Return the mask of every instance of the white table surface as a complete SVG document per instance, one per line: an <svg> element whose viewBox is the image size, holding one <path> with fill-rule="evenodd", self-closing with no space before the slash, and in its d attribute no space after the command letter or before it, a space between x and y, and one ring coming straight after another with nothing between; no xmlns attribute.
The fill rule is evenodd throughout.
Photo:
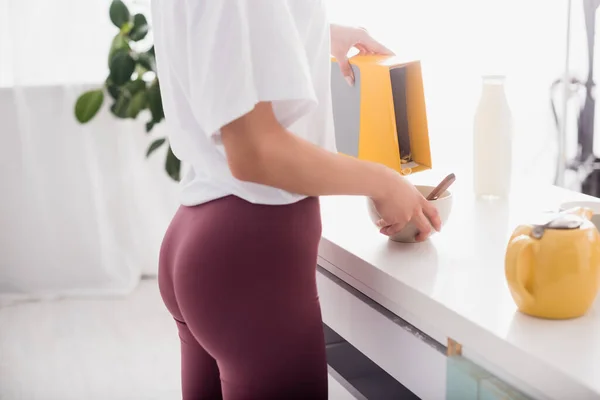
<svg viewBox="0 0 600 400"><path fill-rule="evenodd" d="M465 349L496 368L506 371L532 387L541 397L582 399L600 398L600 305L598 301L585 317L566 321L549 321L526 316L518 312L509 292L504 275L504 257L507 240L515 227L535 214L558 206L565 201L589 198L583 195L550 186L515 188L509 200L490 201L476 200L467 178L460 177L453 187L454 205L450 219L442 231L425 243L405 244L390 242L374 228L369 219L364 197L336 197L322 198L323 238L318 256L370 289L402 307L407 313L402 318L424 321L435 331L460 342ZM440 175L433 173L421 173L412 178L417 183L435 183Z"/></svg>

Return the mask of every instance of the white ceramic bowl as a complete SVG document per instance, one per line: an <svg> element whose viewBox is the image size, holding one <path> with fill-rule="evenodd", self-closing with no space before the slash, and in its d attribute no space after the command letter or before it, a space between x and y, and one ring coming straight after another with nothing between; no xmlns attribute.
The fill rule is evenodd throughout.
<svg viewBox="0 0 600 400"><path fill-rule="evenodd" d="M436 200L429 202L434 205L438 211L441 221L443 227L447 221L450 215L452 209L453 199L451 192L447 190ZM416 243L415 239L418 233L416 226L410 221L400 232L390 237L390 240L398 242L411 243ZM379 213L378 213L372 200L368 197L368 207L369 215L373 223L376 224L380 219ZM414 186L426 197L436 186L418 185ZM430 235L436 233L433 228Z"/></svg>

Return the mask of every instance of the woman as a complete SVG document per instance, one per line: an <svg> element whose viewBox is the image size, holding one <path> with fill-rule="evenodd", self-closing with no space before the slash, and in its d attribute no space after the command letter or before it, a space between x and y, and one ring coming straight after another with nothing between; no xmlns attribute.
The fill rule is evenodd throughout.
<svg viewBox="0 0 600 400"><path fill-rule="evenodd" d="M373 198L381 215L381 232L390 236L411 220L420 228L420 239L441 225L436 212L403 176L381 165L335 154L330 87L330 53L337 57L350 84L354 81L346 55L354 45L362 54L390 52L361 29L328 25L322 0L152 0L156 58L166 119L174 154L192 168L182 181L181 205L165 235L160 256L159 285L164 302L177 323L181 340L183 399L325 399L327 395L327 375L323 332L315 279L318 244L321 232L318 195L361 195Z"/></svg>

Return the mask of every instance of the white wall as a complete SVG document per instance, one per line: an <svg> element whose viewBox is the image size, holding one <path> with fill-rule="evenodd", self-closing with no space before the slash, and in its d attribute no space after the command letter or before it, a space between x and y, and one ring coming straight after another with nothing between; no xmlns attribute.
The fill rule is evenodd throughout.
<svg viewBox="0 0 600 400"><path fill-rule="evenodd" d="M549 106L549 87L552 81L561 75L564 68L567 0L456 0L452 1L370 0L328 0L331 18L337 21L361 25L394 49L399 54L410 54L423 60L434 163L438 160L468 163L472 118L479 91L480 75L486 73L499 73L507 75L507 89L516 124L515 150L518 171L530 173L532 177L551 182L555 144L555 132ZM581 66L586 60L581 58L583 47L581 1L574 0L573 13L575 44L574 66Z"/></svg>

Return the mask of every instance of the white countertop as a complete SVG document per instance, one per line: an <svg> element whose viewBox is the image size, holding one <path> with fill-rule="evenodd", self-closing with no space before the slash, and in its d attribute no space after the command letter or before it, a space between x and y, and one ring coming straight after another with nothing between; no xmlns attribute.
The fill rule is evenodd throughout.
<svg viewBox="0 0 600 400"><path fill-rule="evenodd" d="M487 363L510 373L532 387L540 396L558 399L585 399L600 398L600 301L596 303L586 316L568 321L548 321L527 316L518 312L509 292L504 275L504 258L506 243L516 225L528 221L533 213L556 209L562 202L588 198L580 194L549 186L538 188L514 189L510 200L489 201L477 200L472 193L470 185L460 177L453 187L454 205L450 219L444 229L423 244L404 244L391 242L374 228L369 219L364 197L322 197L323 236L319 256L363 285L403 308L405 312L402 318L423 321L434 330L461 343L466 351L471 351ZM412 178L417 183L437 183L437 174L423 173Z"/></svg>

